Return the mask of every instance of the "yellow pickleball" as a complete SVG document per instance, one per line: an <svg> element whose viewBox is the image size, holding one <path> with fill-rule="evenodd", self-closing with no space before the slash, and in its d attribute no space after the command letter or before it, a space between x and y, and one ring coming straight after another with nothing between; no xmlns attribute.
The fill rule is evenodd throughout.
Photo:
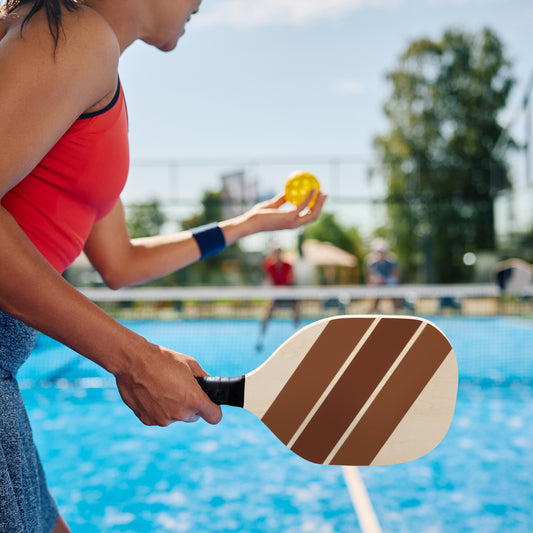
<svg viewBox="0 0 533 533"><path fill-rule="evenodd" d="M287 201L295 205L297 205L305 199L311 190L317 191L307 206L311 209L315 203L317 194L320 190L320 185L316 177L312 174L306 171L300 171L302 170L291 173L288 177L285 186L285 197Z"/></svg>

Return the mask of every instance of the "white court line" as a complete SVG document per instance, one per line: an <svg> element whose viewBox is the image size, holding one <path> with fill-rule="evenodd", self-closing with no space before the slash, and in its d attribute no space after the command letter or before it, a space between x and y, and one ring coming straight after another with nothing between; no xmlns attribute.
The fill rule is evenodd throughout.
<svg viewBox="0 0 533 533"><path fill-rule="evenodd" d="M343 466L342 470L348 490L350 494L352 502L358 518L362 533L383 533L365 486L357 467L353 466Z"/></svg>

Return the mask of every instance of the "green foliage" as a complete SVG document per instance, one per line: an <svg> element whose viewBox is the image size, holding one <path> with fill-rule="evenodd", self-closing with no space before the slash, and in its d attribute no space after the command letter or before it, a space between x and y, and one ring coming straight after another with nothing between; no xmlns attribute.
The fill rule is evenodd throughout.
<svg viewBox="0 0 533 533"><path fill-rule="evenodd" d="M328 242L347 252L356 256L360 265L364 264L365 251L363 241L358 230L354 227L346 228L336 220L333 213L322 212L317 221L305 227L300 235L300 241L307 239L314 239L323 242Z"/></svg>
<svg viewBox="0 0 533 533"><path fill-rule="evenodd" d="M500 255L502 259L515 258L519 258L524 260L529 263L533 264L533 227L527 231L512 234L504 245L500 249Z"/></svg>
<svg viewBox="0 0 533 533"><path fill-rule="evenodd" d="M393 243L407 278L413 280L423 271L425 280L431 282L451 282L466 281L468 274L461 261L465 251L490 250L495 248L493 200L496 191L509 186L506 163L492 150L502 132L497 120L498 112L504 108L514 81L510 74L510 63L504 56L502 43L492 31L485 29L476 35L448 30L437 43L424 38L412 43L400 58L398 68L387 75L393 90L384 108L390 123L389 134L376 138L375 143L387 182L389 223L394 232Z"/></svg>
<svg viewBox="0 0 533 533"><path fill-rule="evenodd" d="M182 221L182 225L183 229L191 229L208 223L221 221L222 215L222 197L221 192L207 191L204 194L201 202L202 210L187 219Z"/></svg>
<svg viewBox="0 0 533 533"><path fill-rule="evenodd" d="M126 222L129 234L132 239L160 235L163 225L168 222L168 218L162 210L159 200L153 200L142 204L133 204L126 207ZM145 283L145 285L168 286L174 284L174 274L163 278Z"/></svg>
<svg viewBox="0 0 533 533"><path fill-rule="evenodd" d="M224 285L227 281L224 271L223 265L238 262L244 265L243 254L238 244L233 244L221 252L215 255L195 263L173 274L174 282L181 285ZM207 191L203 194L202 203L202 207L200 211L182 222L183 229L190 229L213 222L217 222L222 220L222 211L223 201L221 192Z"/></svg>
<svg viewBox="0 0 533 533"><path fill-rule="evenodd" d="M136 238L159 235L162 227L167 220L166 216L161 209L160 204L158 200L153 200L147 203L131 205L127 208L127 214L126 221L129 233L131 238Z"/></svg>
<svg viewBox="0 0 533 533"><path fill-rule="evenodd" d="M303 232L306 239L313 239L325 242L329 242L342 249L352 253L354 249L354 244L345 228L340 225L335 218L334 214L323 212L315 223L305 227Z"/></svg>

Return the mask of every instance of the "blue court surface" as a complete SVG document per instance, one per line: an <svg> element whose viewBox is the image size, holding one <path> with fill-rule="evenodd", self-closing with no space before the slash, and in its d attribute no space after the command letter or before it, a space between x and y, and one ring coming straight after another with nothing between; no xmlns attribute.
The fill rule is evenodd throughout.
<svg viewBox="0 0 533 533"><path fill-rule="evenodd" d="M52 490L73 532L222 532L345 533L361 531L340 467L309 464L286 449L255 416L236 408L224 407L224 419L217 427L202 423L173 425L167 428L144 427L121 401L111 379L102 370L46 337L39 337L37 350L19 373L36 440ZM533 321L506 317L475 318L455 317L429 317L447 334L457 354L460 376L458 402L450 431L441 444L427 456L404 465L359 468L384 533L457 533L461 532L530 533L533 524ZM260 325L254 320L207 320L133 321L125 324L153 341L196 357L204 368L213 375L239 375L255 368L294 332L291 321L275 320L270 325L261 354L254 350Z"/></svg>

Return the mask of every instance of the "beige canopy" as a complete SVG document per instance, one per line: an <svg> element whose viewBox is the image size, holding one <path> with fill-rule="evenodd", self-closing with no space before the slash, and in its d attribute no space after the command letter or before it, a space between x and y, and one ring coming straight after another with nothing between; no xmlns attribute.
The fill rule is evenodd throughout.
<svg viewBox="0 0 533 533"><path fill-rule="evenodd" d="M311 239L303 241L302 250L304 259L309 268L303 268L297 251L289 251L282 254L285 259L295 265L297 282L301 284L311 284L318 281L322 284L332 285L333 284L350 284L357 283L357 273L358 261L355 256L339 248L328 242L323 242ZM320 271L320 281L315 278Z"/></svg>
<svg viewBox="0 0 533 533"><path fill-rule="evenodd" d="M302 249L305 259L315 266L338 266L352 268L356 267L358 262L355 256L339 248L328 242L322 242L312 239L304 241Z"/></svg>

